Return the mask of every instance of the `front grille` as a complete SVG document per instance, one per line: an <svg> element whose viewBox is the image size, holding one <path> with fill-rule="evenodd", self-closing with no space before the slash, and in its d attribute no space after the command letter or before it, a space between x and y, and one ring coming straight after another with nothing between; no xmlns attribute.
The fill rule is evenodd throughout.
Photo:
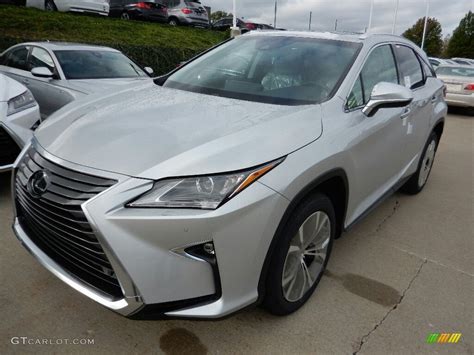
<svg viewBox="0 0 474 355"><path fill-rule="evenodd" d="M116 181L86 174L64 168L44 158L32 148L24 156L17 170L15 181L15 186L17 213L20 225L25 231L30 239L46 254L65 269L84 282L116 298L123 296L119 282L109 261L94 233L81 207L83 203L113 185ZM34 173L41 170L46 171L50 180L46 190L40 197L33 195L28 187L28 181Z"/></svg>
<svg viewBox="0 0 474 355"><path fill-rule="evenodd" d="M11 136L7 132L3 127L0 127L0 166L10 165L14 163L19 154L21 150L20 148Z"/></svg>

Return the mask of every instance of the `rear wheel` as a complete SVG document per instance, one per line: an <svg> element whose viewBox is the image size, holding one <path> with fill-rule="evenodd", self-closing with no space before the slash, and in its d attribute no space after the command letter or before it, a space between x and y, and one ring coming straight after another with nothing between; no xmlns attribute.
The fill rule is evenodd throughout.
<svg viewBox="0 0 474 355"><path fill-rule="evenodd" d="M429 177L434 161L439 139L436 133L432 132L426 144L420 159L419 165L417 170L401 189L404 192L411 194L416 194L422 191Z"/></svg>
<svg viewBox="0 0 474 355"><path fill-rule="evenodd" d="M310 297L319 283L329 259L336 228L334 208L329 198L322 194L318 193L303 201L292 214L289 221L280 234L276 236L277 244L269 266L269 274L267 275L265 295L263 306L272 313L276 315L287 315L299 309Z"/></svg>
<svg viewBox="0 0 474 355"><path fill-rule="evenodd" d="M175 18L171 18L168 20L168 24L172 26L177 26L179 25L179 21Z"/></svg>
<svg viewBox="0 0 474 355"><path fill-rule="evenodd" d="M55 5L53 0L46 0L45 3L45 10L48 11L57 11L57 9Z"/></svg>

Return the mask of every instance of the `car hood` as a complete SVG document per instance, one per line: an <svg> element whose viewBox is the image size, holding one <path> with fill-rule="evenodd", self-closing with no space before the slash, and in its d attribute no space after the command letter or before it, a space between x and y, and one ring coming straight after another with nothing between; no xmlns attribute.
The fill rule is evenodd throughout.
<svg viewBox="0 0 474 355"><path fill-rule="evenodd" d="M0 73L0 102L7 102L12 98L22 94L27 90L26 87L21 84L15 80L8 77Z"/></svg>
<svg viewBox="0 0 474 355"><path fill-rule="evenodd" d="M98 93L102 93L107 90L111 90L120 89L124 87L136 86L145 85L153 85L153 79L148 77L141 77L139 78L128 78L106 79L95 79L73 80L69 80L65 81L65 86L71 89L87 94Z"/></svg>
<svg viewBox="0 0 474 355"><path fill-rule="evenodd" d="M35 133L37 142L48 152L67 161L97 169L143 178L156 179L172 176L207 174L238 170L258 165L286 155L318 138L322 133L321 105L293 106L282 106L244 101L193 93L155 86L122 92L65 110L48 118Z"/></svg>

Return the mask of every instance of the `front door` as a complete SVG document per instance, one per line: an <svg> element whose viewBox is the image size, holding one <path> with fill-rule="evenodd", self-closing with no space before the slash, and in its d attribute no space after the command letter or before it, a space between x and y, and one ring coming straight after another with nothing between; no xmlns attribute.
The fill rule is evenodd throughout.
<svg viewBox="0 0 474 355"><path fill-rule="evenodd" d="M353 215L348 217L348 223L350 223L382 197L400 178L403 170L405 145L407 140L407 131L403 121L411 115L407 108L385 108L378 110L374 116L368 117L361 111L368 101L375 85L381 82L399 83L398 73L391 45L387 44L374 48L367 58L348 98L346 106L348 119L352 125L352 145L350 149L354 165L355 184L352 189L355 201L360 201L354 209Z"/></svg>

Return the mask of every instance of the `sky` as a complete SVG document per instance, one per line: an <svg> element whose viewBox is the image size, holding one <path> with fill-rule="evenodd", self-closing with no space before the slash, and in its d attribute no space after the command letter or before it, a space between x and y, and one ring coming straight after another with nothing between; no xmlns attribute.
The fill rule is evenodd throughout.
<svg viewBox="0 0 474 355"><path fill-rule="evenodd" d="M308 30L309 14L312 10L312 30L334 30L336 18L338 22L338 30L359 32L364 31L368 24L371 0L278 0L277 27L296 30ZM457 26L464 15L470 10L474 10L474 0L430 0L429 16L437 18L441 23L444 35L450 34ZM274 8L275 0L237 0L237 16L254 22L272 24L274 16ZM418 18L425 16L427 0L399 0L399 6L398 19L395 33L400 34L413 25ZM397 0L374 0L374 8L372 24L372 31L380 33L391 33ZM211 6L213 12L219 10L232 12L232 0L200 0L205 5Z"/></svg>

